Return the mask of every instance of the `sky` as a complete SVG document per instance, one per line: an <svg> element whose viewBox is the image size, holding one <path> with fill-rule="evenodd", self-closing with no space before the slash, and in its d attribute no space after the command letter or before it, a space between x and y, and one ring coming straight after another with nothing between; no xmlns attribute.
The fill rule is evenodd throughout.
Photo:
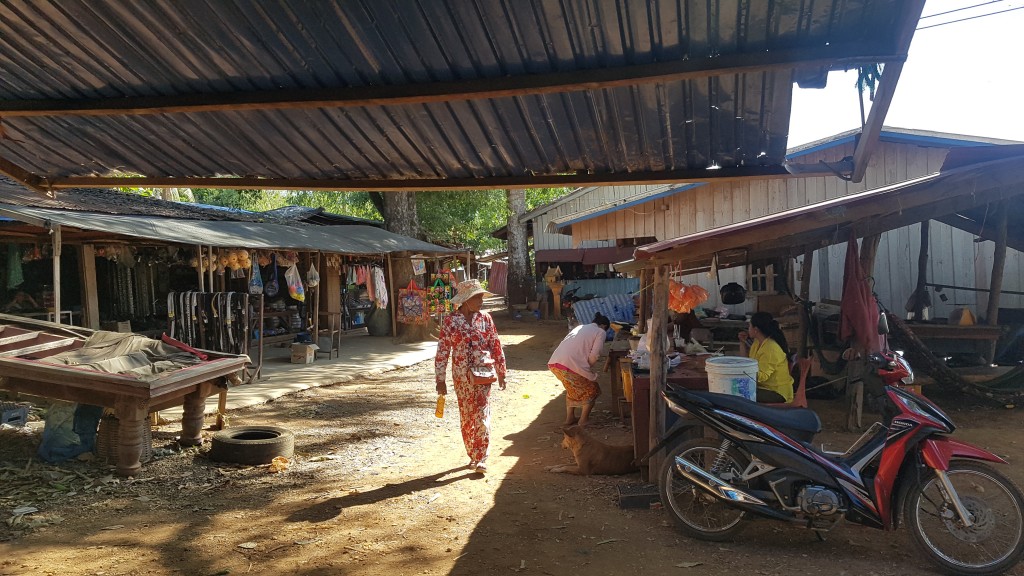
<svg viewBox="0 0 1024 576"><path fill-rule="evenodd" d="M891 105L885 120L885 126L1024 141L1024 0L927 0ZM830 72L826 89L795 89L788 146L793 147L859 127L861 123L855 72ZM1014 8L1021 9L924 29L931 25ZM973 6L977 7L944 15L927 17L938 13Z"/></svg>

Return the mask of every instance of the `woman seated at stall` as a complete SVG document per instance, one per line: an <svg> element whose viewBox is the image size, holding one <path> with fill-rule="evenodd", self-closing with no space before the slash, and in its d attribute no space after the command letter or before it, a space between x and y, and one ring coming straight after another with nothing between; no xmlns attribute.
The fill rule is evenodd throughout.
<svg viewBox="0 0 1024 576"><path fill-rule="evenodd" d="M767 312L757 312L752 315L748 324L748 330L740 332L739 337L741 354L758 361L757 385L757 402L770 403L787 403L793 400L794 392L793 388L794 380L791 374L787 355L788 345L778 322Z"/></svg>

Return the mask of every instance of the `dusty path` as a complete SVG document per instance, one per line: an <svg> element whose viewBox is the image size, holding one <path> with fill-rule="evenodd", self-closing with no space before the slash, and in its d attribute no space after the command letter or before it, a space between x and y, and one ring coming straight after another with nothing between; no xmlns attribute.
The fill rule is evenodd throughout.
<svg viewBox="0 0 1024 576"><path fill-rule="evenodd" d="M274 474L261 467L240 467L211 463L200 450L174 454L147 465L138 480L116 480L97 464L27 465L31 443L15 434L0 435L0 508L6 520L14 508L30 504L40 510L0 530L0 574L233 574L336 574L378 576L401 574L538 574L565 575L678 574L689 575L748 574L933 574L903 532L889 534L844 524L822 544L808 531L769 522L752 523L736 542L721 544L696 542L676 533L661 510L621 510L616 504L616 485L637 482L637 477L576 477L545 472L543 466L568 462L557 427L563 415L561 388L543 367L550 350L565 332L561 324L498 321L513 372L507 392L495 392L491 471L485 478L467 472L453 406L442 421L432 417L434 399L431 362L357 382L312 390L232 414L232 424L278 424L295 431L297 458L286 472ZM1013 464L1003 469L1024 485L1019 412L965 408L953 415L963 427L961 436L1007 456ZM627 430L600 411L597 433L611 441L626 442ZM837 402L814 403L827 422L840 422L842 409ZM824 434L822 440L848 445L852 434ZM156 434L158 447L168 443L170 432Z"/></svg>

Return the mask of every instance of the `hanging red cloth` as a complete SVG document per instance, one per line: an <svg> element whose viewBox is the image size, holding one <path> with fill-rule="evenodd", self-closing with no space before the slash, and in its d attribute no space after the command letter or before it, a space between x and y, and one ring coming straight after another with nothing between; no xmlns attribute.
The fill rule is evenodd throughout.
<svg viewBox="0 0 1024 576"><path fill-rule="evenodd" d="M881 347L878 331L878 322L879 316L877 302L873 294L866 275L861 267L857 240L852 231L847 244L847 251L845 264L839 333L840 340L849 341L855 349L869 353L880 351Z"/></svg>

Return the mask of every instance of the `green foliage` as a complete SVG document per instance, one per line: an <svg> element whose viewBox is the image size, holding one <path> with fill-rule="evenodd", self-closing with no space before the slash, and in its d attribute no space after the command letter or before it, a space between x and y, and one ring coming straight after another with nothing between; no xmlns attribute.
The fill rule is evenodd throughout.
<svg viewBox="0 0 1024 576"><path fill-rule="evenodd" d="M241 190L209 189L193 189L193 194L197 203L228 207L252 211L265 211L288 205L288 197L286 192L249 189Z"/></svg>
<svg viewBox="0 0 1024 576"><path fill-rule="evenodd" d="M509 212L505 190L420 192L416 195L418 216L422 235L425 240L450 246L466 247L478 252L502 250L505 243L490 236L492 232L506 226ZM366 192L291 191L191 189L195 202L254 211L264 211L290 205L324 208L326 212L377 220L383 219ZM568 188L541 188L526 190L527 211L549 203L570 192ZM140 189L125 189L126 192L159 196L159 191Z"/></svg>

